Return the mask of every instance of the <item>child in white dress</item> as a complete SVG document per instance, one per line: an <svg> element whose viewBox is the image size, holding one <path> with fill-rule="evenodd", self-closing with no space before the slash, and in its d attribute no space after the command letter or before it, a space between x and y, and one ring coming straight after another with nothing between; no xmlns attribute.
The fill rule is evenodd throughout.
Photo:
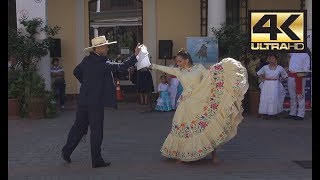
<svg viewBox="0 0 320 180"><path fill-rule="evenodd" d="M157 100L157 104L155 108L155 110L162 111L170 111L172 110L171 99L170 100L169 86L167 82L167 79L165 75L163 75L159 78L161 79L161 84L160 82L158 86L159 98Z"/></svg>
<svg viewBox="0 0 320 180"><path fill-rule="evenodd" d="M283 110L283 104L286 92L282 84L281 85L281 81L285 80L288 76L284 68L278 65L277 64L278 56L274 54L272 54L268 56L268 58L269 64L262 67L257 73L262 82L261 85L261 91L260 98L259 109L258 113L264 115L265 120L266 119L275 118L277 119L277 114L281 113Z"/></svg>

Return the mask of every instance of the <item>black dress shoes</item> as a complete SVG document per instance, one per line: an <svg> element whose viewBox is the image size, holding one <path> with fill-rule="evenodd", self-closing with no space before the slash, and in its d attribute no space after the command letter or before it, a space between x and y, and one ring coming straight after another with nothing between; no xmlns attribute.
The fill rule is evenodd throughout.
<svg viewBox="0 0 320 180"><path fill-rule="evenodd" d="M67 163L71 163L71 159L70 156L69 156L64 153L62 153L61 156L65 162L66 160Z"/></svg>
<svg viewBox="0 0 320 180"><path fill-rule="evenodd" d="M289 115L284 118L289 119L295 119L296 117L297 116Z"/></svg>
<svg viewBox="0 0 320 180"><path fill-rule="evenodd" d="M109 162L99 162L97 163L93 163L92 166L93 168L106 167L111 165L111 163Z"/></svg>
<svg viewBox="0 0 320 180"><path fill-rule="evenodd" d="M302 117L297 116L293 119L296 120L304 120L304 118Z"/></svg>

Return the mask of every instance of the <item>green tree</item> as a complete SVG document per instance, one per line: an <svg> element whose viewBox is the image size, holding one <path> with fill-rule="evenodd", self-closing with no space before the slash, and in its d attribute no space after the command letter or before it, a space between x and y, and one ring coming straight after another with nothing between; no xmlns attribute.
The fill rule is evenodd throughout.
<svg viewBox="0 0 320 180"><path fill-rule="evenodd" d="M37 97L39 98L43 98L45 101L47 115L52 116L52 113L55 112L51 103L52 99L51 92L46 91L45 87L44 78L37 73L37 66L42 57L48 54L48 50L52 44L54 36L60 31L60 27L56 26L53 27L47 26L42 27L43 22L40 18L35 18L31 20L24 20L20 22L24 28L18 29L12 29L8 27L8 59L10 56L14 56L22 68L8 70L8 98L18 98L20 102L20 111L22 117L28 117L29 106L33 98ZM44 39L40 39L39 36L43 33L44 35Z"/></svg>
<svg viewBox="0 0 320 180"><path fill-rule="evenodd" d="M19 30L15 29L8 28L8 58L12 55L17 59L21 66L23 70L30 69L35 70L39 61L40 61L42 57L48 54L48 48L52 45L53 41L53 37L60 31L60 27L56 26L53 27L47 26L42 27L43 22L42 19L36 18L30 20L22 20L20 23L25 27ZM37 35L40 35L41 33L45 33L45 38L41 39L37 38Z"/></svg>
<svg viewBox="0 0 320 180"><path fill-rule="evenodd" d="M223 23L219 28L212 27L212 31L218 42L221 54L220 57L231 57L238 60L242 62L243 65L247 68L248 74L248 79L250 86L249 88L252 90L259 90L258 83L258 78L255 72L255 69L258 64L259 60L259 55L249 51L249 37L247 33L242 31L240 24L227 24Z"/></svg>

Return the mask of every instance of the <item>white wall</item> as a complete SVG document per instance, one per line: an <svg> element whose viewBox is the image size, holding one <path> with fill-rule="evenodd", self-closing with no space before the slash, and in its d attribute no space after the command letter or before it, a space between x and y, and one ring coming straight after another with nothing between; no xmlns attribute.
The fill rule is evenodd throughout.
<svg viewBox="0 0 320 180"><path fill-rule="evenodd" d="M21 28L24 26L20 24L20 19L23 19L30 20L34 18L40 18L44 21L43 26L47 25L47 0L16 0L17 25L17 28ZM46 89L51 91L51 83L50 68L50 64L51 66L49 51L46 56L42 57L38 65L38 72L45 80ZM43 39L45 38L45 34L43 33L38 36L39 39Z"/></svg>

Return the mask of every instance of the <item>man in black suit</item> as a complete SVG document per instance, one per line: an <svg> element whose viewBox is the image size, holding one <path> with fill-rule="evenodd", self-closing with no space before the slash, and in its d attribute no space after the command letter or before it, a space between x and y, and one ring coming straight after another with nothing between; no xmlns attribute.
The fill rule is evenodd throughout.
<svg viewBox="0 0 320 180"><path fill-rule="evenodd" d="M82 138L87 132L88 126L90 126L90 138L91 150L92 166L93 168L109 166L112 163L104 161L101 155L101 146L103 138L104 107L110 107L117 108L116 97L116 89L111 71L125 71L130 67L134 66L137 61L136 57L140 51L139 43L135 50L135 54L131 55L128 59L122 63L115 63L107 60L106 56L108 49L108 45L117 42L108 42L104 36L100 36L92 39L92 46L84 50L93 50L90 55L85 57L82 61L74 70L74 74L81 84L76 115L76 119L70 130L67 141L62 150L62 157L66 162L71 163L70 156L79 143Z"/></svg>

